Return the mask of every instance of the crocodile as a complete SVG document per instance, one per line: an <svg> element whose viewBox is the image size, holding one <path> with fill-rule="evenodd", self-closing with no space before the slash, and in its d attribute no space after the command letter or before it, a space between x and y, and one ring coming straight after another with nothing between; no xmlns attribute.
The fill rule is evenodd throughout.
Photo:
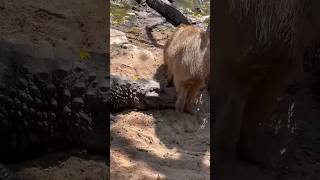
<svg viewBox="0 0 320 180"><path fill-rule="evenodd" d="M34 53L36 47L26 44L18 44L7 41L0 41L0 140L1 144L0 155L0 162L4 163L21 161L27 158L33 157L46 150L49 147L77 147L86 149L99 154L104 154L107 150L107 122L109 118L108 100L110 79L106 71L107 64L106 59L108 55L91 53L92 59L85 61L80 61L70 56L70 61L66 58L70 55L66 53L62 56L56 56L55 58L43 56L40 54L50 50L44 49L36 49L42 51L39 53ZM11 174L1 163L0 168L0 179L10 179Z"/></svg>
<svg viewBox="0 0 320 180"><path fill-rule="evenodd" d="M30 45L12 43L5 41L0 41L0 139L1 145L0 154L0 179L10 180L12 174L1 163L12 162L23 160L25 156L32 157L42 152L48 147L79 147L105 155L108 148L108 138L107 127L110 120L110 113L116 113L128 109L136 109L145 110L150 109L173 108L176 96L174 90L169 88L160 88L160 84L156 81L143 79L135 80L123 76L108 74L108 54L102 54L90 53L90 60L80 60L75 57L66 58L56 57L43 57L36 53L31 53L35 51ZM39 50L45 52L49 50Z"/></svg>

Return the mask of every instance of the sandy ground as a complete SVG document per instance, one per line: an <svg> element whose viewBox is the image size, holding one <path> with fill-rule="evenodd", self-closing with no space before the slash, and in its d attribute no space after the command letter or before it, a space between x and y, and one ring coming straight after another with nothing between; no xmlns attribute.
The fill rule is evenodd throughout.
<svg viewBox="0 0 320 180"><path fill-rule="evenodd" d="M53 50L58 47L67 48L72 51L77 52L81 49L88 51L92 51L102 53L106 53L107 41L107 7L105 1L65 0L58 0L54 1L48 0L2 0L0 3L0 38L8 38L18 42L32 44L35 46L42 46L51 47Z"/></svg>
<svg viewBox="0 0 320 180"><path fill-rule="evenodd" d="M116 114L116 120L111 127L111 142L110 153L111 158L110 167L110 178L115 180L130 179L160 179L189 180L194 179L199 180L206 179L210 179L210 140L209 97L205 89L202 93L202 97L197 106L200 110L194 115L176 113L174 110L165 110L139 111L131 110ZM163 65L162 54L162 48L168 37L175 28L167 24L161 24L161 18L151 12L144 16L139 16L138 12L136 26L141 29L135 31L119 26L113 27L125 32L128 42L121 45L115 45L111 46L110 54L111 58L110 64L110 69L111 73L124 75L133 78L138 78L155 79L160 82L165 83L165 69ZM160 24L148 32L146 27L150 27L156 24ZM150 39L150 31L154 39ZM149 17L153 22L148 22Z"/></svg>
<svg viewBox="0 0 320 180"><path fill-rule="evenodd" d="M28 180L92 180L108 180L108 169L106 166L105 158L99 156L88 154L84 151L78 150L71 150L73 151L56 152L43 156L41 156L32 160L14 164L8 164L7 167L11 170L15 172L17 176L23 179Z"/></svg>
<svg viewBox="0 0 320 180"><path fill-rule="evenodd" d="M117 122L111 126L111 175L111 179L210 179L210 150L209 123L203 123L198 117L182 114L178 114L173 111L159 111L137 112L130 112L119 114Z"/></svg>
<svg viewBox="0 0 320 180"><path fill-rule="evenodd" d="M106 53L107 41L107 10L105 1L67 0L0 0L0 38L15 42L16 43L30 44L36 47L47 47L53 51L48 52L44 52L47 57L60 55L57 49L66 49L79 57L80 50L101 53ZM46 153L34 159L23 162L6 164L8 168L19 175L22 179L39 180L94 180L107 179L108 169L105 157L85 153L81 150L66 151ZM37 54L42 52L33 52Z"/></svg>

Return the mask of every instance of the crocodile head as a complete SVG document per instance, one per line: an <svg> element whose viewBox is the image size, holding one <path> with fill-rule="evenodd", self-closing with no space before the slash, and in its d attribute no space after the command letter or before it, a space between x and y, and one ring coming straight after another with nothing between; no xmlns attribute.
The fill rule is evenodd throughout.
<svg viewBox="0 0 320 180"><path fill-rule="evenodd" d="M137 95L133 102L134 102L134 107L140 109L144 110L151 109L161 109L174 108L176 97L175 89L173 88L161 88L160 83L153 80L140 79L133 83L132 88L136 89Z"/></svg>

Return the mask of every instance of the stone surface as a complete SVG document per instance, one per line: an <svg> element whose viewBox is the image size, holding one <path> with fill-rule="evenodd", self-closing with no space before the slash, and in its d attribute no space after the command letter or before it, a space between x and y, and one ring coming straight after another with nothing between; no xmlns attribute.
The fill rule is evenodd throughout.
<svg viewBox="0 0 320 180"><path fill-rule="evenodd" d="M115 29L112 29L111 27L110 32L110 45L119 45L123 44L128 43L127 37L126 37L125 33L122 32Z"/></svg>

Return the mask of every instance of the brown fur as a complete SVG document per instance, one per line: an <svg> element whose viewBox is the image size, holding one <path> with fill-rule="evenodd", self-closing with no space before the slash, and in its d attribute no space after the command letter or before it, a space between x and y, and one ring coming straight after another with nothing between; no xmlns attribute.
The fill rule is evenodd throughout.
<svg viewBox="0 0 320 180"><path fill-rule="evenodd" d="M281 0L277 1L259 0L227 0L223 1L215 1L213 16L215 20L214 27L214 61L212 77L212 91L213 103L211 112L214 112L213 140L215 169L214 170L213 179L249 179L235 175L235 167L238 159L273 165L272 158L279 153L280 148L272 137L262 131L268 122L277 103L277 98L283 96L287 85L303 77L302 65L303 55L308 46L312 47L314 43L320 41L320 18L318 9L320 1L316 0Z"/></svg>
<svg viewBox="0 0 320 180"><path fill-rule="evenodd" d="M167 65L167 80L169 84L173 81L175 87L177 92L178 96L176 103L176 111L181 112L192 112L192 105L196 99L198 91L205 83L204 83L210 72L210 57L209 47L210 45L209 34L194 26L186 25L181 25L173 34L165 46L164 51L164 64Z"/></svg>

